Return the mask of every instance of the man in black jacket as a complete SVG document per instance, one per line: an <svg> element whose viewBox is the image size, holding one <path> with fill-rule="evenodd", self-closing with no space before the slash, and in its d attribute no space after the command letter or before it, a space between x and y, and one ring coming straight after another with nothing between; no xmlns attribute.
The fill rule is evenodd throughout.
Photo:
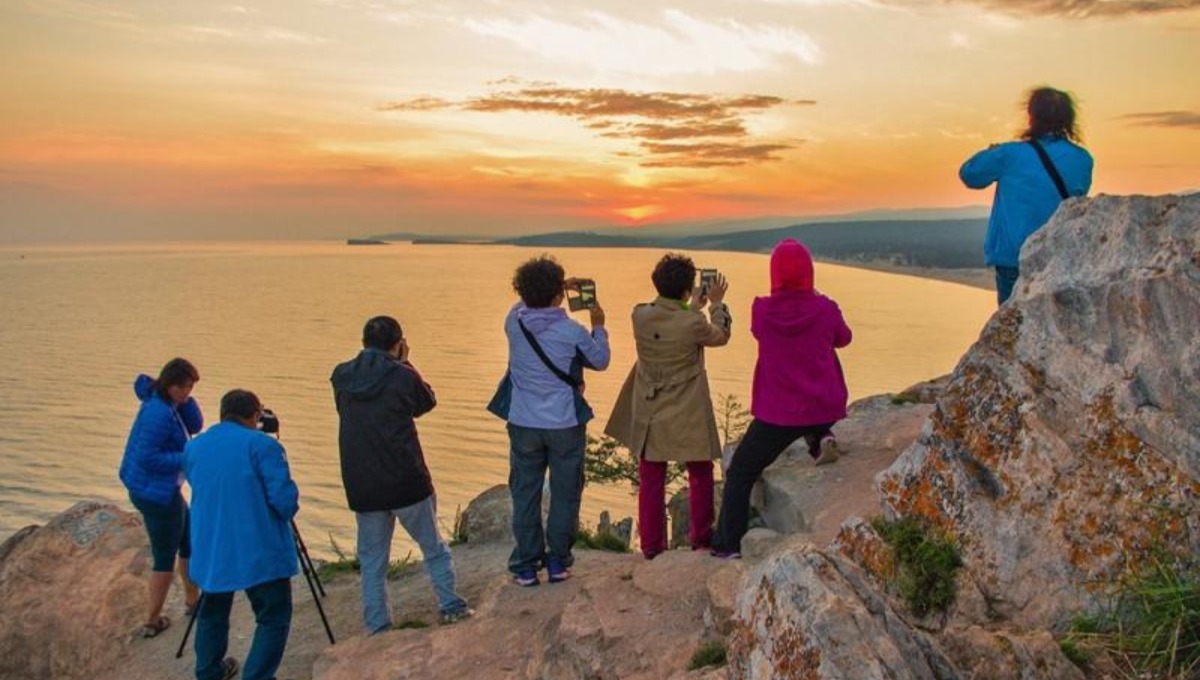
<svg viewBox="0 0 1200 680"><path fill-rule="evenodd" d="M381 316L370 319L363 329L363 349L354 359L336 366L331 378L337 410L340 418L339 439L341 470L349 506L357 515L357 550L361 571L361 588L365 626L371 634L392 628L385 581L396 518L420 548L438 600L441 623L452 623L474 613L455 590L455 574L450 549L440 535L436 513L436 496L413 420L437 406L433 391L408 360L408 346L399 323L393 317Z"/></svg>

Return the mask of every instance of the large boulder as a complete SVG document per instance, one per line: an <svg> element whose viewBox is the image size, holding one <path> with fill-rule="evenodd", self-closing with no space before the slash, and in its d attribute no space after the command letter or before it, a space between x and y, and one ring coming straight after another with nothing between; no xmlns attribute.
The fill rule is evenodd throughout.
<svg viewBox="0 0 1200 680"><path fill-rule="evenodd" d="M114 665L128 649L144 615L149 564L144 530L139 517L107 504L82 501L40 528L23 530L6 543L0 563L0 642L0 678L47 678L66 679L91 677Z"/></svg>
<svg viewBox="0 0 1200 680"><path fill-rule="evenodd" d="M985 619L998 617L1024 627L1051 627L1096 604L1091 584L1111 582L1158 546L1189 557L1200 552L1200 329L1200 196L1105 198L1064 203L1050 224L1031 238L1023 251L1022 277L1014 298L994 315L974 347L962 359L919 440L877 483L890 515L920 515L961 540L968 579L988 604Z"/></svg>
<svg viewBox="0 0 1200 680"><path fill-rule="evenodd" d="M470 502L463 514L462 522L466 530L466 541L477 544L495 541L511 541L512 504L510 491L507 485L496 485L486 490Z"/></svg>
<svg viewBox="0 0 1200 680"><path fill-rule="evenodd" d="M1165 550L1191 560L1200 552L1200 329L1200 196L1072 199L1023 248L1022 277L1014 297L999 309L957 367L915 443L875 480L885 516L918 516L959 543L964 564L958 575L959 599L946 613L918 619L886 591L893 555L869 523L856 518L844 523L835 544L822 551L802 546L777 551L747 578L735 619L731 678L908 678L973 677L1037 679L1080 678L1047 631L1065 628L1074 614L1101 606L1100 585L1113 582L1155 552Z"/></svg>

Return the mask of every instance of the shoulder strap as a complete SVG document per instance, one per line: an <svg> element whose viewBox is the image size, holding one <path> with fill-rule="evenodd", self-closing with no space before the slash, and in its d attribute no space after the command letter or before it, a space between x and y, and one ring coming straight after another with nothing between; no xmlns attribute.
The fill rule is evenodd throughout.
<svg viewBox="0 0 1200 680"><path fill-rule="evenodd" d="M527 329L522 320L518 318L518 324L522 332L533 349L539 358L553 374L573 389L578 389L578 382L571 376L554 365L541 347L532 333Z"/></svg>
<svg viewBox="0 0 1200 680"><path fill-rule="evenodd" d="M1070 195L1060 174L1042 145L1035 139L1031 139L1027 141L1034 149L1037 153L1041 161L1054 183L1062 199L1068 199Z"/></svg>

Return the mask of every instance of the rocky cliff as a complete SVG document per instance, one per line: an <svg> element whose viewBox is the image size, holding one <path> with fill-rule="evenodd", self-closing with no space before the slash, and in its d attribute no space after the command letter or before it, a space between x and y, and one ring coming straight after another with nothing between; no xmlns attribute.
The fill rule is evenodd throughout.
<svg viewBox="0 0 1200 680"><path fill-rule="evenodd" d="M1107 586L1153 554L1172 553L1185 559L1200 554L1200 283L1200 196L1077 199L1064 203L1050 223L1029 240L1022 252L1021 279L1013 298L999 309L959 364L916 442L876 482L887 517L915 516L954 539L961 551L957 601L944 614L918 619L886 592L891 560L888 547L870 524L855 518L844 524L837 540L824 550L806 548L778 553L753 570L739 598L733 641L734 678L1066 678L1083 676L1062 654L1047 631L1062 631L1073 615L1096 609Z"/></svg>

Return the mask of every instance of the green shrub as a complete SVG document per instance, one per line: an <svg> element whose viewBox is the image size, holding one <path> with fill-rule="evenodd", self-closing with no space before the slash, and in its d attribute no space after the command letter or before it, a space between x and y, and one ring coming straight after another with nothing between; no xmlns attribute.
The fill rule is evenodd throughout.
<svg viewBox="0 0 1200 680"><path fill-rule="evenodd" d="M322 582L331 582L339 575L345 573L356 573L360 571L360 565L357 555L347 555L336 541L330 531L329 540L332 552L337 556L335 560L321 564L317 568L317 574Z"/></svg>
<svg viewBox="0 0 1200 680"><path fill-rule="evenodd" d="M962 563L958 548L953 539L942 534L917 517L909 516L890 521L877 517L871 524L893 552L893 567L892 582L900 596L914 615L921 617L947 609L955 600L957 587L956 574Z"/></svg>
<svg viewBox="0 0 1200 680"><path fill-rule="evenodd" d="M727 658L726 645L724 641L709 641L700 646L693 654L686 669L691 670L696 670L707 667L717 667L724 666L727 662Z"/></svg>
<svg viewBox="0 0 1200 680"><path fill-rule="evenodd" d="M621 538L613 534L606 532L594 534L586 529L582 529L577 532L574 547L582 549L602 550L623 553L629 553L630 549Z"/></svg>
<svg viewBox="0 0 1200 680"><path fill-rule="evenodd" d="M417 619L408 619L398 623L393 626L393 629L423 629L430 628L430 624L424 621Z"/></svg>

